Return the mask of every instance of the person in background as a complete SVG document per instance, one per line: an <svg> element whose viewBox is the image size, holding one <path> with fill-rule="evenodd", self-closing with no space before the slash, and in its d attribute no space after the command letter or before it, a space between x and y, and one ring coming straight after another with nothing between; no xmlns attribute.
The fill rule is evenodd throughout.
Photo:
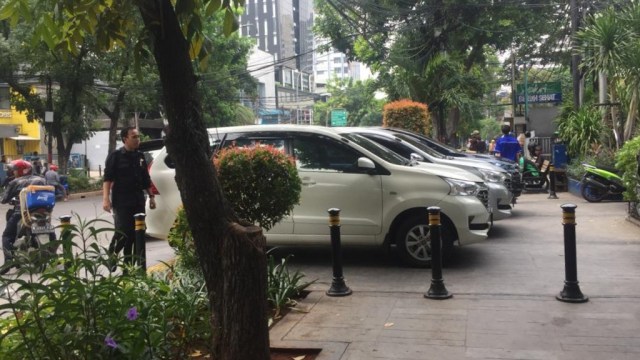
<svg viewBox="0 0 640 360"><path fill-rule="evenodd" d="M468 151L477 152L477 148L479 140L479 134L480 134L478 130L474 130L471 134L468 140L467 145L467 149Z"/></svg>
<svg viewBox="0 0 640 360"><path fill-rule="evenodd" d="M32 158L33 174L36 175L41 175L43 166L37 151L34 151L33 154Z"/></svg>
<svg viewBox="0 0 640 360"><path fill-rule="evenodd" d="M150 190L151 182L146 161L143 153L138 150L140 143L140 136L138 130L134 127L127 127L121 131L120 135L124 146L109 154L105 164L103 188L103 209L107 212L113 211L116 231L109 247L109 253L115 257L124 248L124 258L125 264L133 264L132 252L135 239L135 227L134 214L145 212L145 201L144 190L149 194L150 208L155 209L155 199ZM114 271L116 265L112 265L110 270Z"/></svg>
<svg viewBox="0 0 640 360"><path fill-rule="evenodd" d="M2 155L0 159L0 184L4 184L5 181L7 177L7 159L6 155Z"/></svg>
<svg viewBox="0 0 640 360"><path fill-rule="evenodd" d="M495 147L496 143L495 139L491 139L490 143L489 144L488 150L490 155L494 155L495 153Z"/></svg>
<svg viewBox="0 0 640 360"><path fill-rule="evenodd" d="M44 177L47 185L51 185L56 187L56 192L62 194L64 201L68 201L68 195L64 187L61 183L60 176L57 171L58 170L58 166L54 164L50 164L48 168L50 168L44 173Z"/></svg>
<svg viewBox="0 0 640 360"><path fill-rule="evenodd" d="M511 128L509 124L504 124L501 128L502 135L498 139L496 142L495 151L495 155L500 158L509 159L513 161L518 161L518 155L521 154L522 150L521 146L519 144L517 139L511 134Z"/></svg>

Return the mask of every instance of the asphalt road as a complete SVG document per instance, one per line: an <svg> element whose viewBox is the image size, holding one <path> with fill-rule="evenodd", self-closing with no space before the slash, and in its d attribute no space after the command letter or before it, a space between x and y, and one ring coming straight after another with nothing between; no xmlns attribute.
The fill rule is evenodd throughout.
<svg viewBox="0 0 640 360"><path fill-rule="evenodd" d="M443 272L445 283L449 289L461 293L491 294L495 293L519 295L524 294L554 293L561 290L564 278L564 248L561 204L572 203L577 204L576 215L577 257L579 280L600 296L640 296L640 275L637 270L640 257L640 227L626 220L627 203L619 202L588 203L581 198L565 192L558 193L559 199L550 201L545 194L524 194L518 201L512 217L495 223L486 241L456 249L453 257ZM344 276L348 285L358 290L389 292L427 290L431 275L431 270L410 268L401 265L394 252L375 248L343 248ZM311 288L324 289L332 282L332 256L327 228L327 247L277 248L270 250L279 257L289 257L290 271L300 271L306 275L305 279L317 281ZM58 203L54 211L54 217L67 214L77 215L84 219L100 218L111 222L112 216L101 209L101 197L96 195ZM148 266L173 258L173 251L165 240L150 239L146 242ZM102 246L108 246L112 234L106 232L98 240ZM8 205L0 205L0 214L7 210ZM4 216L0 216L0 226L4 229Z"/></svg>

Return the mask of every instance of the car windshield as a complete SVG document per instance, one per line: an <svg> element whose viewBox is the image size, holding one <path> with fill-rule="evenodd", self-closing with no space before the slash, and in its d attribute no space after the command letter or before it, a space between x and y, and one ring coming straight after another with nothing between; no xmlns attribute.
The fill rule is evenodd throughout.
<svg viewBox="0 0 640 360"><path fill-rule="evenodd" d="M447 157L442 154L434 150L417 139L417 138L403 134L396 134L396 136L402 140L410 144L424 152L436 158L444 159Z"/></svg>
<svg viewBox="0 0 640 360"><path fill-rule="evenodd" d="M407 160L401 156L394 152L382 146L377 144L366 138L358 134L352 133L342 134L340 135L353 142L369 151L375 155L388 162L393 164L400 165L407 165Z"/></svg>

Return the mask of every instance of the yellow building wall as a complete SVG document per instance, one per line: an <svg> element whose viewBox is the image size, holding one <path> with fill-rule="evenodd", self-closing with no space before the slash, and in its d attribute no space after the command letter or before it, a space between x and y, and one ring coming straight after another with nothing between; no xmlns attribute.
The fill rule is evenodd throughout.
<svg viewBox="0 0 640 360"><path fill-rule="evenodd" d="M10 117L6 116L9 111L2 111L0 118L0 124L7 125L19 125L19 134L16 134L38 139L39 140L16 140L8 138L4 138L3 145L2 154L5 154L11 160L22 158L22 156L31 154L35 151L41 152L41 127L39 122L29 122L25 113L16 111L13 106L10 111Z"/></svg>

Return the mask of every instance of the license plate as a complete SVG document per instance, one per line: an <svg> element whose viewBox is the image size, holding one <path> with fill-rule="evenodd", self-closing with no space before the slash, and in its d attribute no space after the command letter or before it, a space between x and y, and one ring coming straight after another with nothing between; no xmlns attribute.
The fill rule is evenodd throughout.
<svg viewBox="0 0 640 360"><path fill-rule="evenodd" d="M49 233L53 233L54 231L54 227L50 224L40 225L32 224L31 228L31 232L34 234Z"/></svg>

